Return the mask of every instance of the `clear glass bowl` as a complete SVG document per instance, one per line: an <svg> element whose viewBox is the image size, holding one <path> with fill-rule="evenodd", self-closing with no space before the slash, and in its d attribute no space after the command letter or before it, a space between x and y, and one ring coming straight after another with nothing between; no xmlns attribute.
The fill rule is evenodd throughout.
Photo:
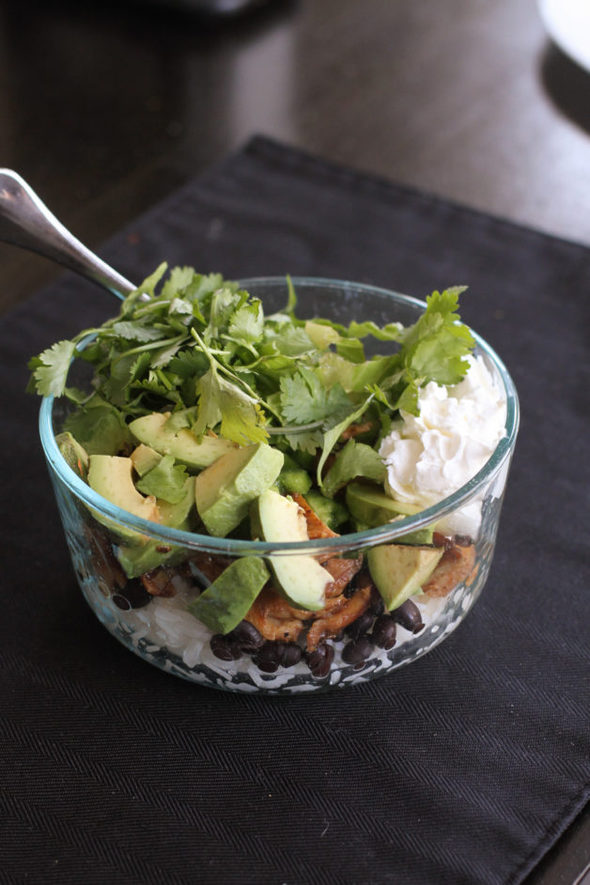
<svg viewBox="0 0 590 885"><path fill-rule="evenodd" d="M476 335L477 349L507 395L506 433L483 469L455 494L418 514L359 533L283 545L205 536L169 528L135 517L96 494L65 462L54 439L64 416L64 403L45 397L40 409L40 434L75 572L87 603L113 636L146 661L170 673L199 684L232 691L284 694L342 687L375 678L412 661L434 648L460 624L483 589L492 561L504 489L518 429L519 411L517 394L507 370L490 346ZM238 556L289 556L313 554L331 570L356 570L356 591L349 600L341 599L327 619L308 620L289 610L260 609L268 639L244 625L228 638L216 637L187 610L188 603L200 593L199 577L214 575ZM410 600L379 623L383 611L364 565L367 550L428 526L443 526L473 509L482 516L475 537L455 537L452 548L444 553L451 579ZM424 302L390 291L358 283L312 278L294 278L298 299L297 313L301 318L328 317L345 324L353 320L413 324L425 308ZM149 595L141 577L127 578L116 555L131 536L152 544L168 555L168 565L147 581L149 587L162 595ZM251 294L260 298L267 313L280 309L286 302L286 281L282 278L256 278L241 281ZM374 342L374 352L384 352L384 342ZM441 533L434 537L443 545Z"/></svg>

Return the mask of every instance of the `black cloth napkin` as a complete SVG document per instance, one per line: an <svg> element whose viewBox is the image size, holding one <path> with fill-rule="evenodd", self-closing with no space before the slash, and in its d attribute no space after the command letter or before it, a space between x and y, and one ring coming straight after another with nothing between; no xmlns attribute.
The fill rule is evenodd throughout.
<svg viewBox="0 0 590 885"><path fill-rule="evenodd" d="M227 275L310 274L372 282L424 298L432 289L466 283L463 316L496 348L508 365L520 392L523 417L491 575L480 601L455 633L429 655L373 683L333 693L281 698L234 695L196 687L150 667L111 638L83 602L72 571L37 438L37 400L24 394L27 358L55 341L107 317L116 305L108 295L68 275L2 319L0 326L0 433L2 457L2 616L0 620L2 805L0 880L10 882L113 883L399 883L411 885L521 882L589 799L589 657L588 455L590 254L588 250L350 170L339 168L262 138L257 139L148 213L105 247L103 255L131 279L141 280L161 259Z"/></svg>

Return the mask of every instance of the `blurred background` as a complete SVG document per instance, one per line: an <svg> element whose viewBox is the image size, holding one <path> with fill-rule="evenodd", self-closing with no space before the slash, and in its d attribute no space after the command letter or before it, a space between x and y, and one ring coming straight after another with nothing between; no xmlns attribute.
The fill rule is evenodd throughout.
<svg viewBox="0 0 590 885"><path fill-rule="evenodd" d="M0 0L0 162L24 176L65 224L92 248L185 181L244 143L253 133L263 133L323 156L579 242L590 243L590 75L550 40L536 0L362 0L133 0L60 2L56 0ZM0 244L0 310L4 310L52 278L57 272L47 263Z"/></svg>
<svg viewBox="0 0 590 885"><path fill-rule="evenodd" d="M566 0L350 0L131 0L61 2L57 0L0 0L0 165L18 170L73 233L93 248L186 181L240 147L254 134L263 133L326 158L590 246L590 63L575 45L583 27L562 31L554 16L581 4ZM0 312L19 302L61 272L46 261L0 243ZM590 815L583 816L529 881L543 885L572 885L590 857Z"/></svg>

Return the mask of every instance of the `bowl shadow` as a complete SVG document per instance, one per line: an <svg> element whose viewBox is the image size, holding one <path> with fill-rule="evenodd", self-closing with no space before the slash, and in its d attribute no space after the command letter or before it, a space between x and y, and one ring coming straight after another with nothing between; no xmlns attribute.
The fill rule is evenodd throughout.
<svg viewBox="0 0 590 885"><path fill-rule="evenodd" d="M545 92L557 108L570 120L586 132L590 134L590 73L572 60L552 42L548 42L542 55L540 66L540 79Z"/></svg>

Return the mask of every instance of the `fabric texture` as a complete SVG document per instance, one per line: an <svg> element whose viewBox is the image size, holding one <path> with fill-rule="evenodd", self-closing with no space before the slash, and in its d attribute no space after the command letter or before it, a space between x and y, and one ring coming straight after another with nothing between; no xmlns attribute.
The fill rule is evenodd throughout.
<svg viewBox="0 0 590 885"><path fill-rule="evenodd" d="M0 437L3 456L1 561L4 604L0 628L1 775L0 882L119 883L354 883L358 885L515 885L523 880L589 799L590 764L588 623L590 614L588 537L590 340L590 255L589 250L366 175L339 168L264 138L259 138L179 191L106 244L102 254L125 275L139 281L162 259L231 277L281 274L330 276L374 283L420 297L451 284L468 284L462 317L490 342L507 364L521 396L522 425L509 482L492 573L480 600L457 631L427 656L373 683L332 693L279 698L227 694L191 685L147 665L112 639L85 604L75 582L37 436L38 401L24 394L27 358L57 340L106 318L116 307L110 296L68 274L0 321Z"/></svg>

